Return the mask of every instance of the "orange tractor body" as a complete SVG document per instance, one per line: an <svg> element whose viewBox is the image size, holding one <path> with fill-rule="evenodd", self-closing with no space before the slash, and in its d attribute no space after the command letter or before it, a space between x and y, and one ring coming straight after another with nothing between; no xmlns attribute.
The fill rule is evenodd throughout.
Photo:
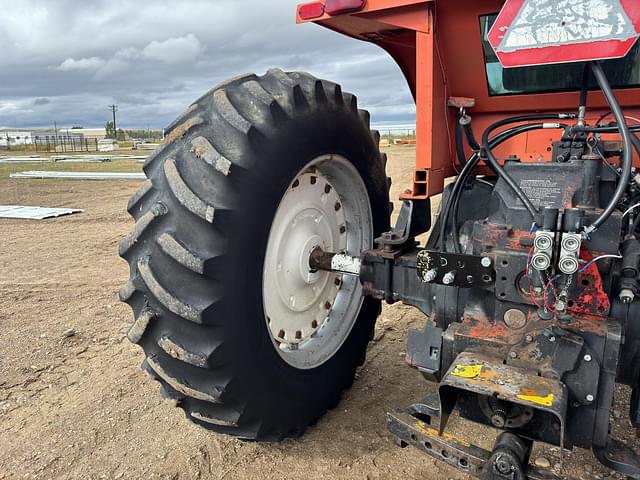
<svg viewBox="0 0 640 480"><path fill-rule="evenodd" d="M368 0L361 9L332 16L325 13L318 17L306 20L299 13L307 4L298 6L297 19L299 23L310 21L353 38L373 43L381 47L393 57L404 74L416 104L416 166L412 191L406 198L423 199L443 192L444 179L457 173L454 139L457 106L468 102L474 107L467 108L474 118L474 129L480 132L497 120L511 114L523 115L540 112L573 110L577 104L579 85L571 91L539 93L491 95L487 81L486 60L488 56L486 38L487 30L483 29L483 19L496 15L504 5L504 0L459 0L453 1L419 0ZM515 155L524 161L550 160L550 136L547 131L537 130L518 136L503 143L496 151L499 157ZM626 88L617 92L618 99L627 114L636 117L640 114L640 88ZM609 110L601 92L594 92L587 118L592 123Z"/></svg>

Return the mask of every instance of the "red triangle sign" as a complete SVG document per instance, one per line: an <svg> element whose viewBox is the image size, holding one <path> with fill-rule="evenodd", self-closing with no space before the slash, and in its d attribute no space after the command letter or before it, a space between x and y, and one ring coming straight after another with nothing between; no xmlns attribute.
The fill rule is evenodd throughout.
<svg viewBox="0 0 640 480"><path fill-rule="evenodd" d="M488 39L501 63L505 67L516 67L620 58L625 56L631 49L640 35L640 1L636 0L507 0L488 35Z"/></svg>

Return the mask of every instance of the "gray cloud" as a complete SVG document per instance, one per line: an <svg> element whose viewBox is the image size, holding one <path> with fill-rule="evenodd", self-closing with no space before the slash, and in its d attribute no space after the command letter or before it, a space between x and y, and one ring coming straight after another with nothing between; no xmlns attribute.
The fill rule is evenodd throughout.
<svg viewBox="0 0 640 480"><path fill-rule="evenodd" d="M370 110L374 121L412 122L415 109L403 77L393 60L375 46L356 41L311 24L294 25L295 0L199 0L139 2L132 0L96 0L79 7L77 1L65 0L12 2L0 0L3 17L0 27L0 51L4 52L0 74L0 126L48 126L55 121L60 125L102 126L110 117L107 105L116 102L119 106L119 124L125 127L161 127L167 125L192 101L224 79L250 71L261 73L274 66L290 70L300 70L341 83L345 89L358 95L360 105Z"/></svg>

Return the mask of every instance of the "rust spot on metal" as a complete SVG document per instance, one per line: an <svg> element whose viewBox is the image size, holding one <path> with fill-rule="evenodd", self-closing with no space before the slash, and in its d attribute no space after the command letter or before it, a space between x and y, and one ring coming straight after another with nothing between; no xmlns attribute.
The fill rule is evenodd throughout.
<svg viewBox="0 0 640 480"><path fill-rule="evenodd" d="M576 276L575 287L577 293L568 305L568 311L573 314L581 316L587 314L595 315L601 320L608 318L610 307L609 297L604 290L602 279L596 263L592 263L585 271ZM592 253L583 246L581 250L580 258L586 263L594 258Z"/></svg>
<svg viewBox="0 0 640 480"><path fill-rule="evenodd" d="M460 445L467 447L472 446L469 442L463 439L452 434L446 433L440 435L436 429L430 427L422 421L416 421L414 425L415 428L424 434L430 437L439 437L443 440L447 442L454 442Z"/></svg>

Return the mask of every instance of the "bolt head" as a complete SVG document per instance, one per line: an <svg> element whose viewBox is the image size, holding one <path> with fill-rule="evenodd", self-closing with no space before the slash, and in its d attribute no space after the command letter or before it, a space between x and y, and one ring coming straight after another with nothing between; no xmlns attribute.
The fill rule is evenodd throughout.
<svg viewBox="0 0 640 480"><path fill-rule="evenodd" d="M619 298L622 303L627 304L628 304L634 301L635 295L633 291L625 288L626 289L622 289L619 293Z"/></svg>
<svg viewBox="0 0 640 480"><path fill-rule="evenodd" d="M481 260L481 265L486 268L490 267L492 264L492 259L489 257L483 257Z"/></svg>
<svg viewBox="0 0 640 480"><path fill-rule="evenodd" d="M583 358L585 362L590 362L592 359L591 355L587 354L585 354Z"/></svg>
<svg viewBox="0 0 640 480"><path fill-rule="evenodd" d="M550 342L552 343L556 342L556 338L555 336L551 336L549 339Z"/></svg>
<svg viewBox="0 0 640 480"><path fill-rule="evenodd" d="M519 357L518 356L517 352L513 351L509 352L509 358L515 359Z"/></svg>
<svg viewBox="0 0 640 480"><path fill-rule="evenodd" d="M525 342L531 343L533 341L533 337L530 335L526 335L525 340L527 341Z"/></svg>
<svg viewBox="0 0 640 480"><path fill-rule="evenodd" d="M449 272L445 274L442 279L443 284L448 285L452 284L454 282L455 278L455 273L453 272Z"/></svg>
<svg viewBox="0 0 640 480"><path fill-rule="evenodd" d="M593 402L594 400L594 396L591 394L587 394L586 397L585 396L587 402Z"/></svg>

